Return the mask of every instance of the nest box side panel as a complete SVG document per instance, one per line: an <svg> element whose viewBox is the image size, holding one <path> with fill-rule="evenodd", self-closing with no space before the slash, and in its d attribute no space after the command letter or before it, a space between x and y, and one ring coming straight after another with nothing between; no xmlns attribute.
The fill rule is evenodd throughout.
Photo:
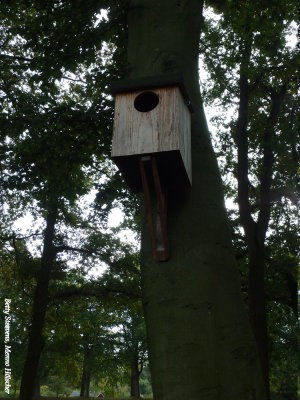
<svg viewBox="0 0 300 400"><path fill-rule="evenodd" d="M179 144L181 156L183 161L188 178L191 186L192 182L192 171L191 148L191 114L187 106L184 101L183 96L182 98L181 93L178 97L178 112L180 116L179 123Z"/></svg>
<svg viewBox="0 0 300 400"><path fill-rule="evenodd" d="M168 87L164 88L157 89L160 101L160 105L158 109L159 114L158 119L158 128L157 135L158 147L157 151L160 152L179 150L179 122L180 116L178 112L178 96L180 96L180 90L176 87Z"/></svg>

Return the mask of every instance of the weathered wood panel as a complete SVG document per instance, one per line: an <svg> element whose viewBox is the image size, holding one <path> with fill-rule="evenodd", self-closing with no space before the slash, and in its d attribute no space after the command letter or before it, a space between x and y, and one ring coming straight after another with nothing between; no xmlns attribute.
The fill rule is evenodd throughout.
<svg viewBox="0 0 300 400"><path fill-rule="evenodd" d="M191 142L191 117L190 112L183 99L180 94L178 97L178 114L180 115L179 122L179 145L181 154L185 167L188 176L191 184L192 184L192 177Z"/></svg>
<svg viewBox="0 0 300 400"><path fill-rule="evenodd" d="M134 106L134 100L143 90L127 93L117 94L115 104L115 111L114 126L112 148L112 158L126 156L176 151L180 152L185 169L191 183L190 113L185 103L178 87L170 87L154 89L152 90L159 98L159 103L154 109L148 112L141 112L136 110Z"/></svg>

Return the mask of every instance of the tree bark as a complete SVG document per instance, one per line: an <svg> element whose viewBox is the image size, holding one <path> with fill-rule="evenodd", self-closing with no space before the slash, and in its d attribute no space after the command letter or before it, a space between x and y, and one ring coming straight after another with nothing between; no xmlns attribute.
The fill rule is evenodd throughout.
<svg viewBox="0 0 300 400"><path fill-rule="evenodd" d="M21 381L20 396L20 400L32 400L34 396L34 392L36 380L38 373L38 369L40 357L44 345L43 334L43 330L45 319L45 315L48 302L48 290L50 278L50 274L55 257L55 250L53 244L55 226L57 215L57 207L53 206L47 216L43 250L41 261L41 268L38 275L33 304L32 319L29 336L28 349Z"/></svg>
<svg viewBox="0 0 300 400"><path fill-rule="evenodd" d="M254 341L245 309L242 303L238 273L230 238L230 230L227 222L220 177L207 126L199 89L198 65L200 28L202 23L202 2L197 0L171 0L167 1L149 0L135 0L130 2L128 14L128 65L130 77L142 77L166 74L180 71L184 76L186 85L192 99L195 111L192 115L192 158L193 184L190 191L168 192L167 224L170 252L170 259L164 263L155 263L152 257L149 229L145 217L142 233L142 278L143 300L147 330L153 389L155 400L198 399L230 400L235 399L265 399L264 387Z"/></svg>
<svg viewBox="0 0 300 400"><path fill-rule="evenodd" d="M138 356L137 351L133 356L131 363L131 397L135 399L139 399L140 397L140 391L139 378L140 374L139 371Z"/></svg>
<svg viewBox="0 0 300 400"><path fill-rule="evenodd" d="M250 322L254 333L265 384L267 396L268 399L270 395L269 384L269 366L268 335L267 322L266 301L265 284L264 280L265 276L265 265L264 246L260 247L254 236L252 245L248 244L249 266L248 291L248 301Z"/></svg>
<svg viewBox="0 0 300 400"><path fill-rule="evenodd" d="M81 386L80 397L89 398L90 385L91 377L90 364L89 366L90 361L89 359L90 353L88 341L88 337L87 335L86 339L84 351L83 369L82 373Z"/></svg>
<svg viewBox="0 0 300 400"><path fill-rule="evenodd" d="M39 400L41 395L41 375L39 370L37 373L37 374L35 382L34 391L34 400Z"/></svg>

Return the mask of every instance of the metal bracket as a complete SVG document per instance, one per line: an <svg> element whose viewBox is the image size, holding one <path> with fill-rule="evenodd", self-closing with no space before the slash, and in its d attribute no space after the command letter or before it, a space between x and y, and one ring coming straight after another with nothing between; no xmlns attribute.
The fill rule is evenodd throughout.
<svg viewBox="0 0 300 400"><path fill-rule="evenodd" d="M166 224L165 201L165 197L162 192L158 169L155 156L153 154L148 156L141 156L139 162L143 189L146 206L152 244L152 250L153 256L156 261L167 261L169 253ZM151 204L150 189L149 180L146 171L146 164L151 168L152 172L154 187L156 195L157 207L157 212L156 225L154 225L153 220Z"/></svg>

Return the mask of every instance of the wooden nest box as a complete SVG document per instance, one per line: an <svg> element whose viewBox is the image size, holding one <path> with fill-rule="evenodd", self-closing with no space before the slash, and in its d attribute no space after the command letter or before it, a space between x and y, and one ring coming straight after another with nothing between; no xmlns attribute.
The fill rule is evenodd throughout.
<svg viewBox="0 0 300 400"><path fill-rule="evenodd" d="M167 261L169 254L167 234L165 197L166 191L170 189L174 192L184 190L191 186L192 181L191 154L191 117L192 105L181 78L164 77L122 81L113 84L111 88L115 96L115 111L112 148L112 158L118 167L129 186L135 192L143 191L147 210L152 246L153 257L157 261ZM157 202L156 211L156 216L153 215L153 209L151 205L151 193L155 193Z"/></svg>
<svg viewBox="0 0 300 400"><path fill-rule="evenodd" d="M192 181L191 162L191 115L192 108L189 97L183 83L182 79L171 77L159 77L122 81L114 83L111 88L115 96L115 110L112 149L112 158L118 167L128 185L133 191L138 192L143 190L139 164L139 160L143 156L155 155L159 176L163 187L182 189L191 186Z"/></svg>

